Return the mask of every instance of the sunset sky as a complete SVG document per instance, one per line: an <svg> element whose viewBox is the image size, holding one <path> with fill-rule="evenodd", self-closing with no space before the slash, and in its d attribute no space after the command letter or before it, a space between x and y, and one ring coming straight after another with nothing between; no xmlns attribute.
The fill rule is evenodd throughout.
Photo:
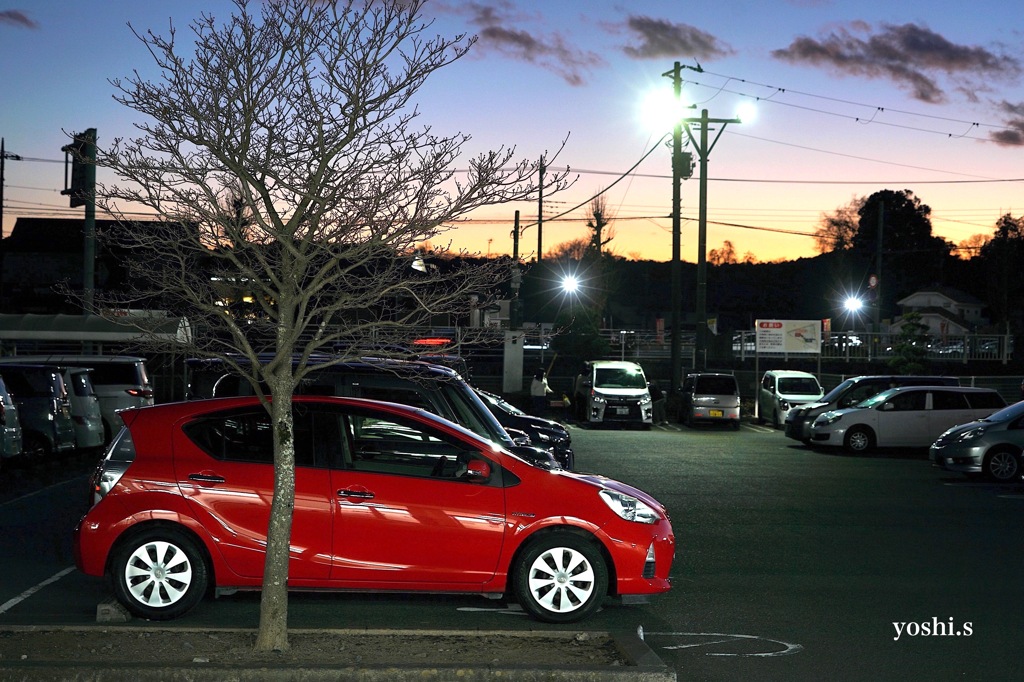
<svg viewBox="0 0 1024 682"><path fill-rule="evenodd" d="M431 0L424 8L434 34L468 33L479 38L468 56L432 76L417 98L423 121L443 134L469 133L468 154L513 145L522 159L546 158L554 169L570 168L574 186L544 202L543 250L586 234L585 219L590 199L602 190L614 219L611 249L622 256L661 260L670 259L671 176L666 123L654 128L644 110L652 92L671 93L671 81L662 74L683 63L683 98L714 118L733 118L741 104L755 104L756 119L728 125L711 153L708 180L708 248L730 241L738 254L769 260L815 255L813 234L822 215L881 189L910 189L931 208L934 233L956 243L980 233L990 235L1001 214L1024 215L1024 29L1016 2L980 0L971 3L814 0L739 1L585 0ZM63 146L69 133L97 127L101 143L130 134L137 114L116 103L109 80L139 73L156 78L152 60L128 26L167 35L172 23L185 41L188 24L203 12L227 19L234 6L226 0L126 1L0 0L0 73L4 73L0 128L7 154L2 228L8 234L18 216L82 217L59 192L64 186ZM455 247L483 253L511 253L513 211L520 210L524 229L520 251L529 260L537 251L537 203L490 207L445 237ZM683 260L697 260L698 175L682 185Z"/></svg>

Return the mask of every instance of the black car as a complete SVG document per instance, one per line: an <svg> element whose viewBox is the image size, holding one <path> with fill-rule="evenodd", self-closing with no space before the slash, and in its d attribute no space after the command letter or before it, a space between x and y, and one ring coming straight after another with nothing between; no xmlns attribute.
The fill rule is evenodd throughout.
<svg viewBox="0 0 1024 682"><path fill-rule="evenodd" d="M534 446L549 450L564 469L572 470L574 466L574 454L571 448L571 437L563 425L555 421L527 414L497 395L475 387L475 391L500 424L505 427L519 430L526 433Z"/></svg>

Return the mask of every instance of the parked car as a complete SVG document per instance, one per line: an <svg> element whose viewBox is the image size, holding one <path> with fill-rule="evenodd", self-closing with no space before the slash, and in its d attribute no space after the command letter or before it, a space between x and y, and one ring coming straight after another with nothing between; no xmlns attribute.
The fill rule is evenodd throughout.
<svg viewBox="0 0 1024 682"><path fill-rule="evenodd" d="M1024 450L1024 400L1015 403L984 418L955 426L941 434L931 445L929 455L931 461L946 470L969 474L984 474L993 480L1002 482L1019 480L1024 469L1022 454Z"/></svg>
<svg viewBox="0 0 1024 682"><path fill-rule="evenodd" d="M668 591L675 548L674 535L664 506L642 491L605 477L539 468L470 431L430 413L406 406L350 398L295 396L296 497L288 587L295 589L463 593L499 597L510 593L534 618L560 624L591 616L611 594L626 601ZM158 621L178 617L192 609L210 588L258 590L262 585L267 529L275 480L270 415L255 397L165 404L123 411L124 426L92 477L93 504L73 532L76 566L86 575L110 577L116 598L134 615Z"/></svg>
<svg viewBox="0 0 1024 682"><path fill-rule="evenodd" d="M649 428L653 421L653 405L648 386L648 382L640 365L625 361L588 361L575 381L573 402L579 420L586 423L620 423L637 424Z"/></svg>
<svg viewBox="0 0 1024 682"><path fill-rule="evenodd" d="M71 417L74 425L76 448L81 451L97 450L102 448L106 442L102 413L98 397L91 379L92 369L80 367L62 367L62 373L69 395Z"/></svg>
<svg viewBox="0 0 1024 682"><path fill-rule="evenodd" d="M997 391L992 389L951 386L905 386L886 390L859 403L854 407L826 412L817 417L812 426L812 442L814 446L839 446L856 453L866 452L879 447L928 447L945 431L951 427L985 417L1004 407L1006 403Z"/></svg>
<svg viewBox="0 0 1024 682"><path fill-rule="evenodd" d="M527 414L501 397L478 388L473 388L479 397L505 429L519 429L527 434L532 445L549 450L562 467L570 470L574 468L574 455L571 445L571 436L563 425L556 421Z"/></svg>
<svg viewBox="0 0 1024 682"><path fill-rule="evenodd" d="M740 396L738 384L734 375L721 373L693 373L685 375L681 391L681 400L678 420L692 427L698 423L710 423L727 424L734 429L740 428Z"/></svg>
<svg viewBox="0 0 1024 682"><path fill-rule="evenodd" d="M959 380L955 377L900 375L873 375L852 377L843 381L819 400L790 408L785 420L785 435L809 445L811 441L811 427L816 417L824 412L850 407L888 388L907 385L959 385Z"/></svg>
<svg viewBox="0 0 1024 682"><path fill-rule="evenodd" d="M1 376L0 379L0 467L4 460L9 460L20 457L23 449L22 438L22 430L17 405L8 390Z"/></svg>
<svg viewBox="0 0 1024 682"><path fill-rule="evenodd" d="M815 376L807 372L792 370L769 370L763 375L757 397L757 411L758 421L762 423L768 420L774 428L779 428L786 420L789 410L793 407L817 401L823 396L824 392Z"/></svg>
<svg viewBox="0 0 1024 682"><path fill-rule="evenodd" d="M22 440L23 454L30 457L44 457L73 451L76 447L74 424L71 416L69 396L59 368L50 365L16 364L2 363L0 367L0 373L17 406L22 429Z"/></svg>
<svg viewBox="0 0 1024 682"><path fill-rule="evenodd" d="M15 356L3 357L3 363L38 363L90 368L94 371L90 376L100 404L104 426L105 442L109 442L113 435L119 431L121 424L117 411L124 408L150 405L154 404L153 386L150 380L145 359L133 356L111 355L81 355L59 354Z"/></svg>
<svg viewBox="0 0 1024 682"><path fill-rule="evenodd" d="M518 443L498 421L469 384L454 369L424 362L374 358L365 358L358 361L343 362L311 374L297 387L296 394L360 397L397 403L425 409L461 425L503 447L511 448L519 455L547 465L557 464L551 453L546 450ZM254 392L250 383L217 359L188 359L186 363L188 395L191 399L221 397L253 396Z"/></svg>

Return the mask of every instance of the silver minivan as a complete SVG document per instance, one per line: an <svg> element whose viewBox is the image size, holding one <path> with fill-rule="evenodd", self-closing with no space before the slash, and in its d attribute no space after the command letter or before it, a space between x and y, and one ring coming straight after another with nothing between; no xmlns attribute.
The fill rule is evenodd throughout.
<svg viewBox="0 0 1024 682"><path fill-rule="evenodd" d="M738 383L734 375L722 373L705 373L688 373L684 378L681 394L679 421L691 427L698 423L712 423L727 424L734 429L740 428L741 410L741 403Z"/></svg>
<svg viewBox="0 0 1024 682"><path fill-rule="evenodd" d="M828 446L842 447L854 453L866 452L879 447L928 447L944 432L951 427L983 418L1005 407L1005 400L994 389L952 386L903 386L885 390L851 407L822 413L815 418L811 432L813 447Z"/></svg>
<svg viewBox="0 0 1024 682"><path fill-rule="evenodd" d="M63 367L63 377L69 394L71 416L74 423L76 446L79 451L97 450L102 448L106 441L102 413L98 397L90 377L92 369L79 367Z"/></svg>

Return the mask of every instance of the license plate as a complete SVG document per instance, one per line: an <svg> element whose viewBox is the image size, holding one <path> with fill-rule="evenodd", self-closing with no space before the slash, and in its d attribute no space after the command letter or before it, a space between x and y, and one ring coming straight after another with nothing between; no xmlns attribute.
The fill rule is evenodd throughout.
<svg viewBox="0 0 1024 682"><path fill-rule="evenodd" d="M723 411L721 410L712 409L710 410L709 411L709 416L712 417L723 417Z"/></svg>
<svg viewBox="0 0 1024 682"><path fill-rule="evenodd" d="M617 407L616 410L616 414L619 415L628 415L629 411L629 407Z"/></svg>

